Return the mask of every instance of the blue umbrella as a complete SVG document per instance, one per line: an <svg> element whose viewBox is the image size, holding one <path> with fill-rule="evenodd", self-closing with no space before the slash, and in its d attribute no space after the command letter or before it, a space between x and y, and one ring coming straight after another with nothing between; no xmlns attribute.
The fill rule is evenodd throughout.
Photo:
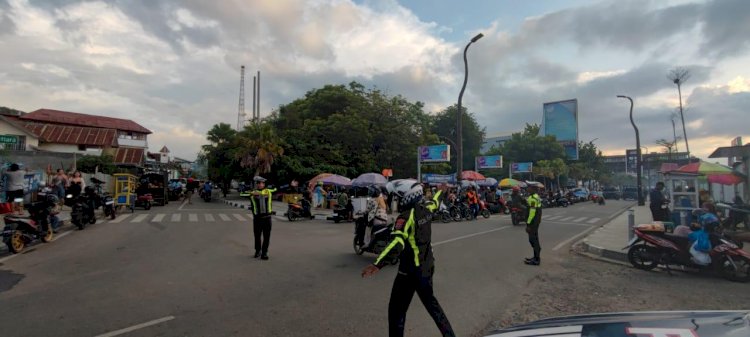
<svg viewBox="0 0 750 337"><path fill-rule="evenodd" d="M387 184L388 180L382 175L377 173L365 173L356 178L352 181L352 185L356 187L363 187L375 185L383 185Z"/></svg>

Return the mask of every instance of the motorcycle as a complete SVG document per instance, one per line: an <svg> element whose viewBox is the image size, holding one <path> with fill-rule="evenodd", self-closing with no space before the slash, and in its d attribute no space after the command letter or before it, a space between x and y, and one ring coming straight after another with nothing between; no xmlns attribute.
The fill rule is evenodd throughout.
<svg viewBox="0 0 750 337"><path fill-rule="evenodd" d="M53 237L53 229L49 221L50 214L58 199L51 194L45 196L44 200L33 203L27 208L30 214L28 217L8 214L4 218L5 225L2 233L3 241L12 253L19 253L29 244L36 240L46 243L51 241Z"/></svg>
<svg viewBox="0 0 750 337"><path fill-rule="evenodd" d="M559 194L556 194L555 197L555 204L560 207L568 207L570 203L569 203L568 199Z"/></svg>
<svg viewBox="0 0 750 337"><path fill-rule="evenodd" d="M728 211L728 216L722 224L724 228L730 230L735 231L738 224L744 224L745 229L750 228L750 206L743 203L739 200L734 200L741 202L729 203L718 202L716 205L717 208L723 211Z"/></svg>
<svg viewBox="0 0 750 337"><path fill-rule="evenodd" d="M212 187L209 185L208 185L202 189L200 193L200 197L206 202L210 202L211 201L212 193Z"/></svg>
<svg viewBox="0 0 750 337"><path fill-rule="evenodd" d="M364 242L364 238L368 223L367 215L362 215L355 220L354 236L353 241L353 247L356 254L361 255L366 252L378 255L385 250L390 241L393 228L393 224L383 225L375 225L371 226L371 236L369 242ZM387 262L393 265L397 264L399 260L398 256L389 258Z"/></svg>
<svg viewBox="0 0 750 337"><path fill-rule="evenodd" d="M293 203L288 203L287 217L290 221L294 221L305 218L312 219L314 218L310 212L311 206L310 202L304 198L300 200Z"/></svg>
<svg viewBox="0 0 750 337"><path fill-rule="evenodd" d="M723 235L714 231L709 234L712 248L708 254L711 262L706 266L694 262L693 256L690 252L691 244L687 237L665 233L662 228L653 229L651 225L639 225L634 228L635 235L624 249L628 249L628 260L636 269L651 270L660 265L665 265L667 272L671 275L670 265L676 265L700 269L712 268L729 281L746 282L750 281L750 253L743 250L737 245Z"/></svg>
<svg viewBox="0 0 750 337"><path fill-rule="evenodd" d="M95 209L97 208L96 201L97 197L93 187L87 186L83 193L74 198L70 195L66 196L66 200L69 197L74 199L71 212L71 221L79 230L83 230L87 224L95 224L96 222Z"/></svg>
<svg viewBox="0 0 750 337"><path fill-rule="evenodd" d="M526 219L525 216L525 210L515 205L513 205L510 212L512 224L515 226L522 224L525 224Z"/></svg>
<svg viewBox="0 0 750 337"><path fill-rule="evenodd" d="M448 223L452 221L453 221L453 217L451 213L450 208L443 203L441 203L438 209L438 211L433 214L433 220L439 220L444 223Z"/></svg>
<svg viewBox="0 0 750 337"><path fill-rule="evenodd" d="M116 211L114 205L114 200L112 196L107 192L102 192L102 186L105 182L93 177L89 180L96 186L96 193L98 197L99 202L103 210L105 217L108 217L113 220L116 218Z"/></svg>
<svg viewBox="0 0 750 337"><path fill-rule="evenodd" d="M485 218L490 218L491 214L487 206L487 203L483 200L479 200L479 208L480 206L479 214Z"/></svg>

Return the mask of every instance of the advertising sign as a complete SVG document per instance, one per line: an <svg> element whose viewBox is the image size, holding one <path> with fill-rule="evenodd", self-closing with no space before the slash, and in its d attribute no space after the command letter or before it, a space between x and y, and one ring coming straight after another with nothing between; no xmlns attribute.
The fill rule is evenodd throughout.
<svg viewBox="0 0 750 337"><path fill-rule="evenodd" d="M447 183L451 184L455 183L455 175L451 175L429 174L422 174L422 182L426 183L437 184Z"/></svg>
<svg viewBox="0 0 750 337"><path fill-rule="evenodd" d="M637 161L638 153L637 149L627 149L626 152L626 157L627 163L626 165L628 169L627 171L634 172L636 172Z"/></svg>
<svg viewBox="0 0 750 337"><path fill-rule="evenodd" d="M18 142L18 138L16 136L10 135L0 135L0 143L9 144L15 144Z"/></svg>
<svg viewBox="0 0 750 337"><path fill-rule="evenodd" d="M475 158L476 168L477 170L484 169L503 168L502 155L494 155L492 156L479 156Z"/></svg>
<svg viewBox="0 0 750 337"><path fill-rule="evenodd" d="M440 144L442 145L422 146L419 147L420 158L420 162L425 163L446 162L450 162L450 146L446 144Z"/></svg>
<svg viewBox="0 0 750 337"><path fill-rule="evenodd" d="M532 172L533 163L529 162L523 162L521 163L512 163L511 170L514 173L527 173Z"/></svg>
<svg viewBox="0 0 750 337"><path fill-rule="evenodd" d="M543 118L542 123L544 135L553 135L565 150L566 155L570 160L578 160L578 110L577 99L563 101L546 103L543 104Z"/></svg>

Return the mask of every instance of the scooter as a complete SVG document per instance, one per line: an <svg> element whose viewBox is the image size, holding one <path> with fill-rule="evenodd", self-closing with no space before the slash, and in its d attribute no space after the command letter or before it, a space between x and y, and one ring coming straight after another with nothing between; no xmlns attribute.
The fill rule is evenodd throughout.
<svg viewBox="0 0 750 337"><path fill-rule="evenodd" d="M83 230L87 224L95 224L96 222L95 209L97 208L96 201L97 196L93 187L87 186L84 190L84 192L76 197L71 211L71 221L79 230ZM73 198L71 194L69 197Z"/></svg>
<svg viewBox="0 0 750 337"><path fill-rule="evenodd" d="M510 213L511 219L513 226L522 225L520 224L525 224L526 218L525 210L515 205L511 206L511 211Z"/></svg>
<svg viewBox="0 0 750 337"><path fill-rule="evenodd" d="M114 205L114 200L112 196L107 192L102 192L102 186L105 182L93 177L89 180L96 186L96 193L99 197L100 203L104 213L105 217L108 217L113 220L116 218L116 213Z"/></svg>
<svg viewBox="0 0 750 337"><path fill-rule="evenodd" d="M708 266L701 265L695 262L690 251L691 244L688 238L664 232L663 228L654 228L654 225L648 224L646 225L639 225L634 228L635 235L624 249L628 249L628 260L636 269L649 270L653 269L660 265L664 265L668 273L671 274L670 265L676 265L699 269L712 268L727 280L739 282L750 282L750 253L743 250L737 245L723 235L714 231L709 234L712 245L709 255L711 260Z"/></svg>
<svg viewBox="0 0 750 337"><path fill-rule="evenodd" d="M310 212L311 206L310 208L310 203L307 199L303 199L298 201L294 203L288 203L287 217L290 221L294 221L306 218L310 219L314 218Z"/></svg>
<svg viewBox="0 0 750 337"><path fill-rule="evenodd" d="M30 215L28 217L8 214L4 218L5 225L2 233L3 241L12 253L20 253L29 244L37 240L46 243L51 241L53 237L53 229L49 222L50 214L58 199L52 195L47 195L43 201L33 203L27 207Z"/></svg>
<svg viewBox="0 0 750 337"><path fill-rule="evenodd" d="M569 202L567 198L563 197L562 195L556 194L555 197L555 204L558 206L563 207L567 207L569 206Z"/></svg>
<svg viewBox="0 0 750 337"><path fill-rule="evenodd" d="M206 202L210 202L212 197L212 188L209 184L208 186L205 186L201 191L201 198Z"/></svg>
<svg viewBox="0 0 750 337"><path fill-rule="evenodd" d="M361 255L366 252L372 253L378 255L383 252L389 243L391 238L391 233L393 228L393 224L383 225L376 225L368 226L368 222L367 215L362 215L355 220L354 236L353 241L353 247L356 254ZM387 262L393 265L397 264L399 260L397 256L389 258ZM365 242L365 232L369 227L371 231L370 241Z"/></svg>
<svg viewBox="0 0 750 337"><path fill-rule="evenodd" d="M479 200L479 208L480 206L479 214L483 216L485 218L490 218L491 214L487 206L487 203L483 200Z"/></svg>

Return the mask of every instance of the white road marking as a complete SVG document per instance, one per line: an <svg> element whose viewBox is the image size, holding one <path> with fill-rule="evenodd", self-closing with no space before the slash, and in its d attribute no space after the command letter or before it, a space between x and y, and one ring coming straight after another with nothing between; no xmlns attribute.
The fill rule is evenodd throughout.
<svg viewBox="0 0 750 337"><path fill-rule="evenodd" d="M600 218L593 218L588 221L587 222L587 223L592 224L597 222L601 220Z"/></svg>
<svg viewBox="0 0 750 337"><path fill-rule="evenodd" d="M486 231L470 234L450 239L434 243L431 243L433 247L452 242L481 235L490 233L502 230L513 227L511 226L504 226L502 227Z"/></svg>
<svg viewBox="0 0 750 337"><path fill-rule="evenodd" d="M116 219L112 220L111 220L107 223L119 223L121 222L132 215L132 213L127 213L125 214L121 214L116 216Z"/></svg>
<svg viewBox="0 0 750 337"><path fill-rule="evenodd" d="M143 323L135 325L103 334L98 335L95 337L112 337L117 336L141 329L151 326L155 325L175 319L175 316L168 316Z"/></svg>
<svg viewBox="0 0 750 337"><path fill-rule="evenodd" d="M131 223L138 223L143 221L149 214L140 214L131 220Z"/></svg>
<svg viewBox="0 0 750 337"><path fill-rule="evenodd" d="M183 207L188 203L188 199L185 199L182 203L178 209L178 210L182 210Z"/></svg>
<svg viewBox="0 0 750 337"><path fill-rule="evenodd" d="M153 222L161 222L165 216L165 214L158 214L150 221Z"/></svg>
<svg viewBox="0 0 750 337"><path fill-rule="evenodd" d="M575 218L576 217L567 217L560 219L560 221L569 221Z"/></svg>
<svg viewBox="0 0 750 337"><path fill-rule="evenodd" d="M198 217L197 214L189 214L188 216L188 220L191 222L196 222L198 221Z"/></svg>
<svg viewBox="0 0 750 337"><path fill-rule="evenodd" d="M553 220L561 218L563 216L559 216L559 215L557 216L543 217L544 220Z"/></svg>
<svg viewBox="0 0 750 337"><path fill-rule="evenodd" d="M569 244L573 241L579 238L596 229L600 227L593 226L568 239L555 246L552 251L556 251Z"/></svg>
<svg viewBox="0 0 750 337"><path fill-rule="evenodd" d="M589 218L587 217L581 217L577 219L572 222L581 222L586 220L587 219Z"/></svg>
<svg viewBox="0 0 750 337"><path fill-rule="evenodd" d="M72 233L72 229L71 231L68 231L59 235L54 236L52 241L55 241L63 237Z"/></svg>
<svg viewBox="0 0 750 337"><path fill-rule="evenodd" d="M210 222L214 222L215 220L214 216L211 214L205 214L206 221Z"/></svg>
<svg viewBox="0 0 750 337"><path fill-rule="evenodd" d="M220 217L222 221L230 221L231 219L225 214L219 214L219 218Z"/></svg>
<svg viewBox="0 0 750 337"><path fill-rule="evenodd" d="M181 214L179 213L174 213L173 215L172 213L171 220L173 222L177 222L181 221Z"/></svg>
<svg viewBox="0 0 750 337"><path fill-rule="evenodd" d="M233 215L237 220L242 221L247 221L246 217L245 219L241 214L234 213Z"/></svg>

